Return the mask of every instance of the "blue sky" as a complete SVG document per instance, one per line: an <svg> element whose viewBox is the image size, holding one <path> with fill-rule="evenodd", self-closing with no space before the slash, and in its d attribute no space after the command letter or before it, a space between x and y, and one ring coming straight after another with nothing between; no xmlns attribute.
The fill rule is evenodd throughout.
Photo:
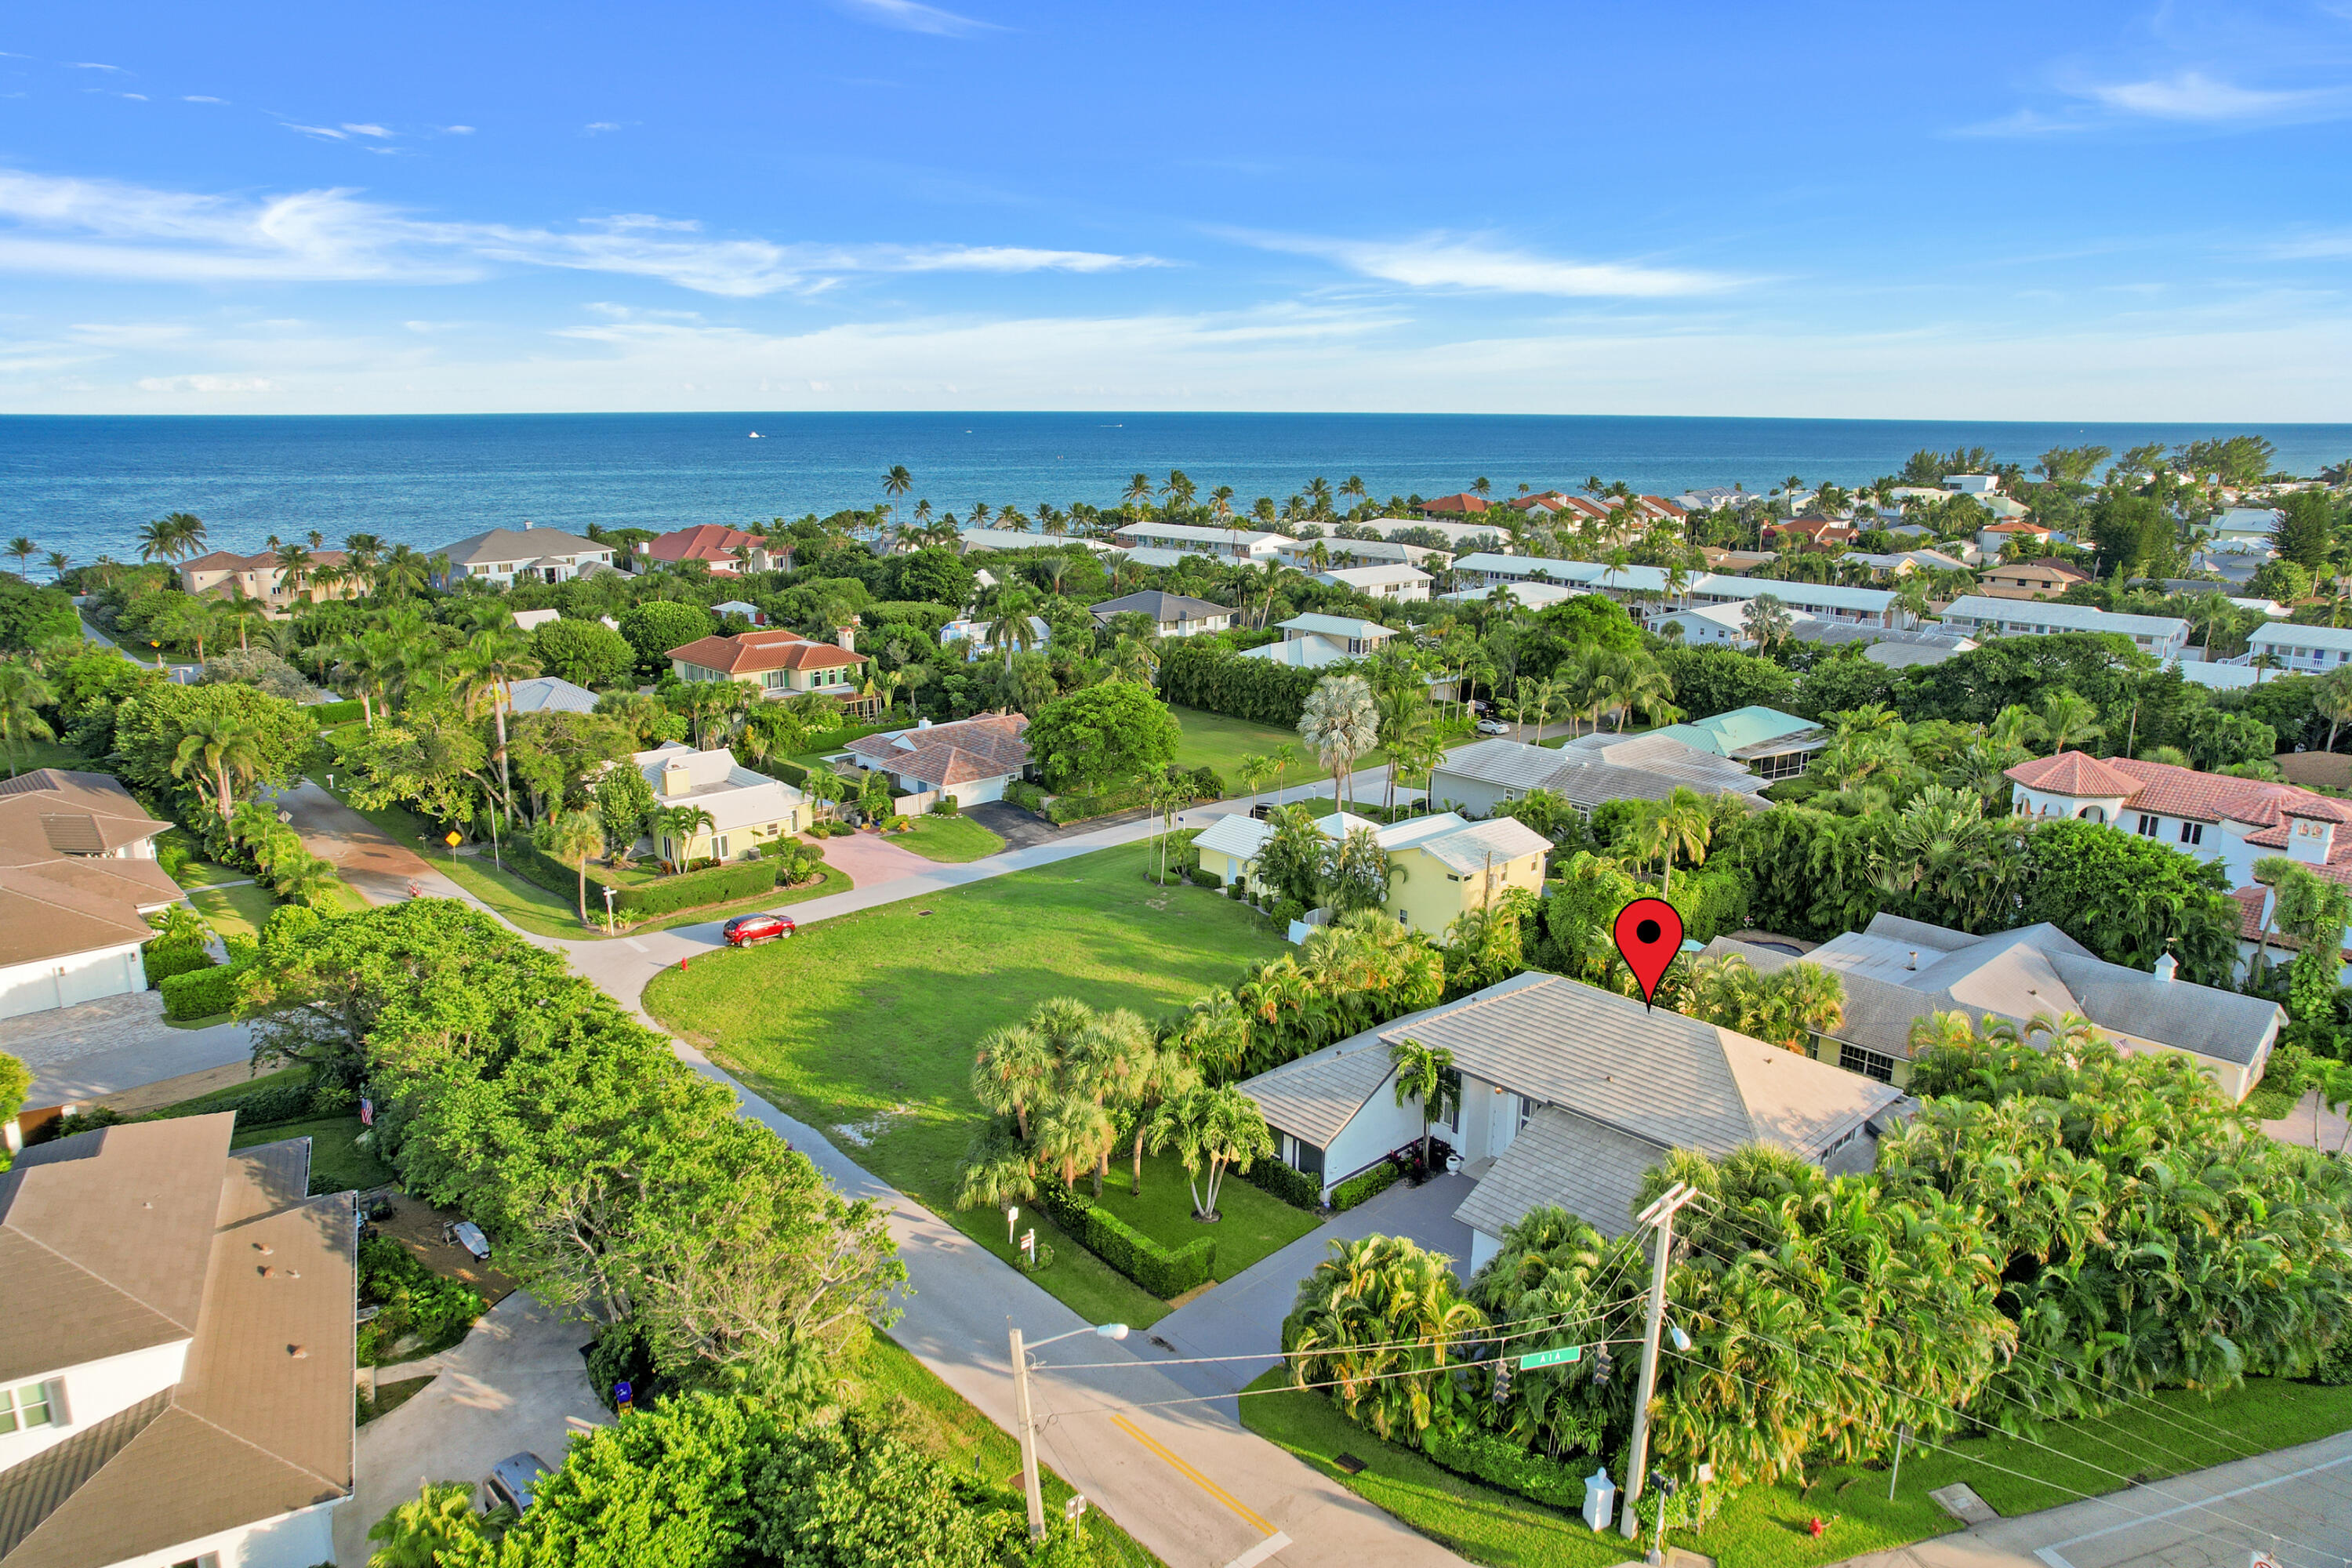
<svg viewBox="0 0 2352 1568"><path fill-rule="evenodd" d="M2000 418L2341 420L2352 407L2352 0L2295 5L1041 5L1023 0L773 0L762 5L112 5L16 8L0 42L0 412L133 413L888 408L1326 409Z"/></svg>

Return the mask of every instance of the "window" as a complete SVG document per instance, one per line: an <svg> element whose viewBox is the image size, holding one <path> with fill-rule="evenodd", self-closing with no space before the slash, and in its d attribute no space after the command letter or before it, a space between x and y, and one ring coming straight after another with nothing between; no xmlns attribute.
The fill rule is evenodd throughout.
<svg viewBox="0 0 2352 1568"><path fill-rule="evenodd" d="M0 1435L55 1425L58 1417L54 1408L52 1385L47 1383L35 1383L0 1391Z"/></svg>
<svg viewBox="0 0 2352 1568"><path fill-rule="evenodd" d="M1323 1175L1325 1167L1325 1151L1286 1133L1282 1135L1282 1156L1284 1162L1303 1173L1319 1178Z"/></svg>
<svg viewBox="0 0 2352 1568"><path fill-rule="evenodd" d="M1842 1042L1840 1047L1839 1064L1842 1068L1883 1082L1893 1082L1895 1059L1887 1055Z"/></svg>
<svg viewBox="0 0 2352 1568"><path fill-rule="evenodd" d="M1530 1121L1538 1103L1527 1096L1517 1096L1517 1126L1519 1131L1524 1131Z"/></svg>
<svg viewBox="0 0 2352 1568"><path fill-rule="evenodd" d="M721 835L716 837L713 842L712 853L715 858L725 859L729 852L729 837Z"/></svg>
<svg viewBox="0 0 2352 1568"><path fill-rule="evenodd" d="M2179 832L2179 842L2188 845L2201 845L2203 825L2199 823L2182 822Z"/></svg>
<svg viewBox="0 0 2352 1568"><path fill-rule="evenodd" d="M2157 837L2161 825L2158 816L2143 813L2138 815L2137 821L2137 831L2139 835L2148 837Z"/></svg>

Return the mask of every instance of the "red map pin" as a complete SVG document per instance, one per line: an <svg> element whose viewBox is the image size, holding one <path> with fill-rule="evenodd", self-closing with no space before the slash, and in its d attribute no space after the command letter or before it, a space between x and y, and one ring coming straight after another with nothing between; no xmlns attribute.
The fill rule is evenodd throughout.
<svg viewBox="0 0 2352 1568"><path fill-rule="evenodd" d="M1630 901L1619 913L1612 928L1615 944L1641 984L1645 1005L1649 1005L1666 970L1681 949L1685 931L1680 915L1662 899L1649 897Z"/></svg>

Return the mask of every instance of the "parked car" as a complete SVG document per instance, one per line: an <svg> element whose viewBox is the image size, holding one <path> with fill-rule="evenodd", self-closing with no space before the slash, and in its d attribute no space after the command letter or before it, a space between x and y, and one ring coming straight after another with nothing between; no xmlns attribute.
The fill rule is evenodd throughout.
<svg viewBox="0 0 2352 1568"><path fill-rule="evenodd" d="M525 1451L511 1456L494 1466L483 1483L485 1512L501 1506L511 1509L518 1514L527 1511L532 1502L538 1479L552 1470L538 1455Z"/></svg>
<svg viewBox="0 0 2352 1568"><path fill-rule="evenodd" d="M491 1258L491 1249L485 1235L473 1221L460 1220L444 1226L443 1238L446 1243L461 1247L478 1261L486 1262Z"/></svg>
<svg viewBox="0 0 2352 1568"><path fill-rule="evenodd" d="M1509 725L1493 719L1482 719L1475 723L1477 732L1486 735L1502 735L1509 732Z"/></svg>
<svg viewBox="0 0 2352 1568"><path fill-rule="evenodd" d="M736 917L727 921L723 928L724 938L730 946L742 947L766 941L788 937L795 933L796 924L791 918L767 913L758 913Z"/></svg>

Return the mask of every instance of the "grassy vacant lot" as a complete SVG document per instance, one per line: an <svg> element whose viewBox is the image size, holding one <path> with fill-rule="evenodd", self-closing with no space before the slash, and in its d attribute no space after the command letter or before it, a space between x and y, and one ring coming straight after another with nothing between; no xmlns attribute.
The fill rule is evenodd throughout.
<svg viewBox="0 0 2352 1568"><path fill-rule="evenodd" d="M1238 765L1246 754L1273 754L1285 745L1292 747L1300 760L1283 778L1286 788L1307 782L1320 771L1315 756L1296 731L1180 706L1170 707L1182 731L1175 763L1183 768L1213 767L1232 789L1239 790ZM1359 769L1382 765L1386 754L1377 749L1358 761Z"/></svg>
<svg viewBox="0 0 2352 1568"><path fill-rule="evenodd" d="M1810 1485L1747 1488L1700 1535L1669 1531L1669 1544L1681 1544L1738 1568L1810 1568L1959 1529L1927 1494L1964 1480L2006 1518L2336 1433L2352 1423L2352 1391L2282 1379L2258 1379L2214 1399L2176 1390L2099 1421L2046 1423L2033 1437L1984 1436L1906 1450L1895 1502L1887 1501L1887 1471L1857 1466L1829 1467L1811 1474ZM1514 1567L1608 1568L1629 1555L1622 1537L1591 1533L1579 1518L1448 1472L1411 1450L1386 1444L1348 1420L1323 1395L1286 1389L1286 1370L1278 1367L1253 1383L1241 1405L1244 1424L1474 1562ZM1349 1477L1332 1462L1342 1452L1365 1461L1363 1473ZM1805 1528L1817 1516L1831 1526L1818 1541Z"/></svg>
<svg viewBox="0 0 2352 1568"><path fill-rule="evenodd" d="M889 835L887 841L936 862L967 862L1003 851L1004 840L990 829L965 817L926 815L911 818L912 827L906 833Z"/></svg>
<svg viewBox="0 0 2352 1568"><path fill-rule="evenodd" d="M1151 847L1135 844L826 921L782 944L713 955L657 975L646 993L646 1007L673 1031L692 1038L772 1101L858 1149L859 1163L943 1213L950 1212L956 1163L982 1119L967 1084L975 1041L991 1028L1017 1020L1047 996L1070 995L1100 1007L1128 1006L1150 1016L1173 1009L1282 947L1244 909L1213 893L1187 886L1159 889L1143 879ZM1164 1313L1165 1307L1058 1235L1041 1215L1037 1226L1057 1258L1039 1280L1076 1307L1140 1324ZM1265 1194L1232 1182L1225 1225L1257 1237L1236 1251L1255 1258L1286 1237L1275 1217L1251 1215ZM1162 1198L1182 1209L1181 1172L1170 1162L1150 1162L1145 1176L1146 1209L1157 1217ZM956 1215L959 1226L1001 1255L1007 1250L1001 1214ZM1181 1212L1166 1239L1180 1244L1199 1232ZM1171 1228L1151 1217L1155 1235Z"/></svg>
<svg viewBox="0 0 2352 1568"><path fill-rule="evenodd" d="M232 1149L307 1136L312 1138L310 1190L315 1194L373 1188L394 1180L394 1172L369 1151L355 1146L355 1140L365 1131L356 1114L278 1124L236 1131L232 1138Z"/></svg>
<svg viewBox="0 0 2352 1568"><path fill-rule="evenodd" d="M264 888L249 882L239 886L208 888L192 891L187 899L192 907L223 939L234 935L256 936L279 902Z"/></svg>
<svg viewBox="0 0 2352 1568"><path fill-rule="evenodd" d="M1017 1441L961 1397L896 1342L877 1333L850 1370L865 1404L887 1413L897 1436L969 1476L1019 1496L1020 1451ZM1091 1561L1100 1568L1159 1568L1159 1561L1099 1510L1089 1510L1082 1525ZM1075 1489L1048 1468L1041 1468L1041 1487L1047 1513L1057 1514Z"/></svg>

